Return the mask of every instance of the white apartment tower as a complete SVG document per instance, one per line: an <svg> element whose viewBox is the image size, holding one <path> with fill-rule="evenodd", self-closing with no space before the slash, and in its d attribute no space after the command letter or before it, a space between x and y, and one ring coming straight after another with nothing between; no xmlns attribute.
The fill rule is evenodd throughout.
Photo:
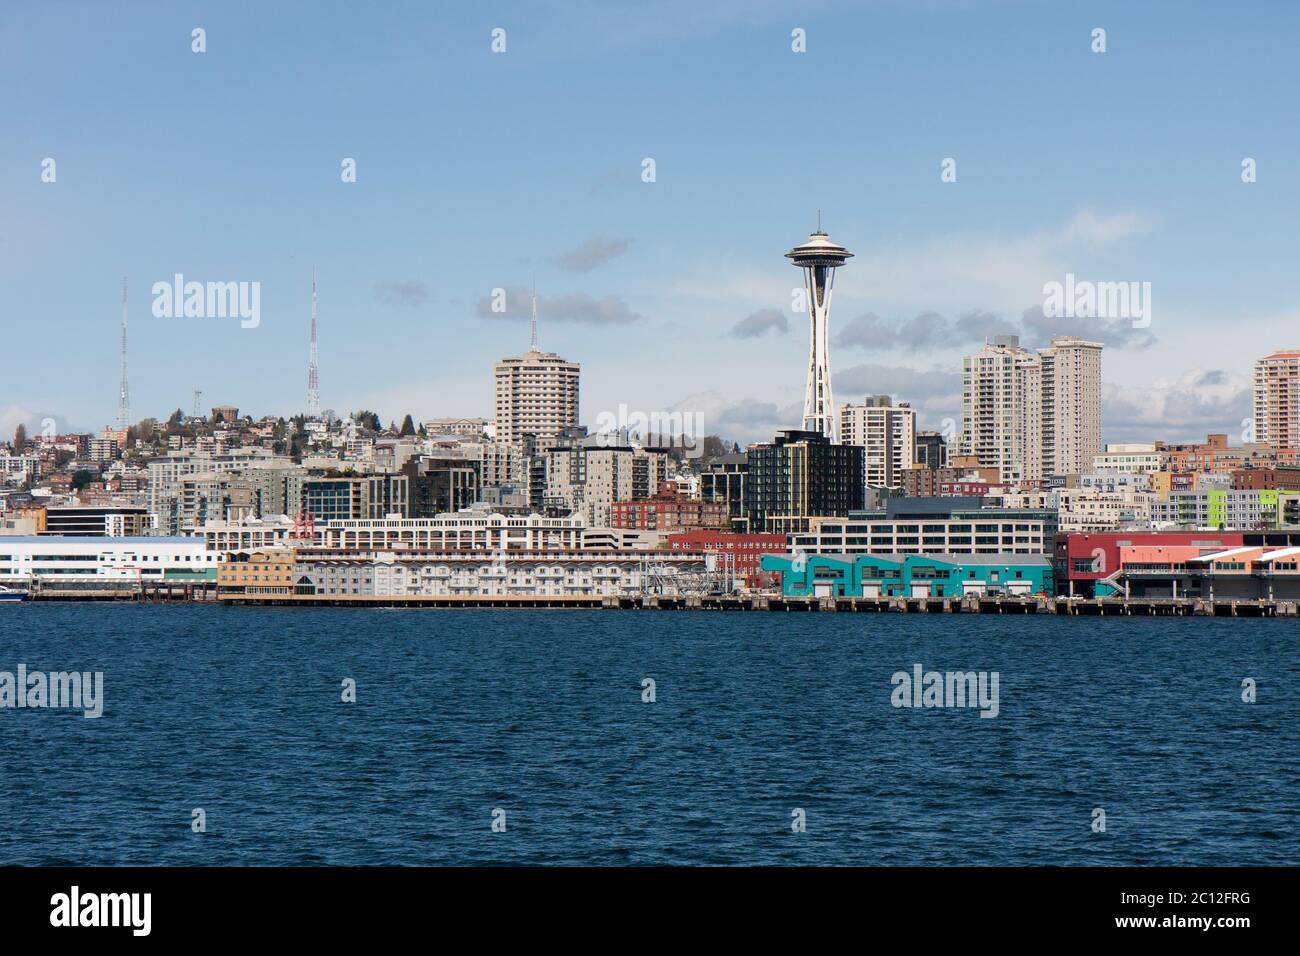
<svg viewBox="0 0 1300 956"><path fill-rule="evenodd" d="M896 488L901 486L903 471L912 466L915 458L916 412L908 403L902 402L895 406L887 396L867 396L861 405L845 404L840 411L840 440L842 444L864 447L864 474L866 488Z"/></svg>
<svg viewBox="0 0 1300 956"><path fill-rule="evenodd" d="M982 467L998 467L1003 482L1042 480L1054 475L1077 474L1090 470L1093 456L1100 451L1100 344L1069 336L1053 337L1048 348L1035 352L1021 348L1017 336L1000 336L963 362L963 427L960 445L962 455L976 455Z"/></svg>
<svg viewBox="0 0 1300 956"><path fill-rule="evenodd" d="M534 297L532 344L528 352L517 358L504 358L495 365L495 389L496 441L522 445L525 434L531 434L542 440L556 438L564 428L577 425L579 418L579 392L580 364L567 361L554 353L543 352L537 347L536 328L536 302Z"/></svg>
<svg viewBox="0 0 1300 956"><path fill-rule="evenodd" d="M1275 352L1256 361L1254 369L1253 395L1254 441L1278 449L1300 448L1300 349L1290 349Z"/></svg>
<svg viewBox="0 0 1300 956"><path fill-rule="evenodd" d="M1070 336L1059 336L1052 339L1049 347L1038 353L1042 387L1040 404L1042 417L1040 479L1053 475L1080 474L1091 470L1093 457L1101 450L1100 367L1101 344Z"/></svg>
<svg viewBox="0 0 1300 956"><path fill-rule="evenodd" d="M963 364L963 425L960 443L961 455L975 455L983 467L998 467L1003 480L1017 480L1025 455L1024 443L1026 402L1024 395L1025 378L1020 370L1031 354L1020 348L1016 336L997 336L974 355L966 357Z"/></svg>

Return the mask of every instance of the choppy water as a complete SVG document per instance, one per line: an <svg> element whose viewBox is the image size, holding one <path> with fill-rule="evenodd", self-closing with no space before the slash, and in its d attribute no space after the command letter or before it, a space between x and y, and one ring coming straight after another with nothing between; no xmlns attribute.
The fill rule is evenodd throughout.
<svg viewBox="0 0 1300 956"><path fill-rule="evenodd" d="M0 710L0 864L1059 864L1294 864L1300 844L1300 622L1278 620L1162 620L764 613L400 611L30 604L0 608L0 669L104 671L104 717L49 710ZM999 671L1000 714L983 720L976 710L893 708L891 674L917 663L929 669ZM1245 676L1259 682L1255 705L1240 700ZM357 703L340 701L343 678L356 680ZM207 833L191 832L192 808L206 811ZM506 833L491 832L493 808L506 810ZM1095 807L1105 808L1107 833L1091 832ZM642 703L642 679L655 680L657 701ZM807 832L790 830L794 808L806 811Z"/></svg>

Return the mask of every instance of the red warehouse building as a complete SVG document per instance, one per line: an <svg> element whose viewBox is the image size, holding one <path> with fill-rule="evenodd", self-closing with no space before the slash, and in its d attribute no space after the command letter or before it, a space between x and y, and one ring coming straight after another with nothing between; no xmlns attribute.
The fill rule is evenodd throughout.
<svg viewBox="0 0 1300 956"><path fill-rule="evenodd" d="M782 533L738 533L714 530L696 530L672 535L667 539L669 548L674 551L713 552L732 555L736 579L743 579L749 587L760 587L776 580L777 575L761 571L759 563L762 555L766 553L783 554L787 552L787 537Z"/></svg>
<svg viewBox="0 0 1300 956"><path fill-rule="evenodd" d="M1097 583L1116 573L1121 568L1121 548L1156 547L1194 547L1210 553L1244 545L1243 532L1114 532L1058 534L1055 539L1054 562L1058 593L1070 596L1089 597L1096 596Z"/></svg>

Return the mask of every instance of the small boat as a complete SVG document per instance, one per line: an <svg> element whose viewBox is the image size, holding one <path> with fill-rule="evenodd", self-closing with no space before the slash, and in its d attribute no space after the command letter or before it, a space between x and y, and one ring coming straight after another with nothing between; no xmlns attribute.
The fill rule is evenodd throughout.
<svg viewBox="0 0 1300 956"><path fill-rule="evenodd" d="M24 589L14 589L0 584L0 603L22 601L27 599L29 595L28 591Z"/></svg>

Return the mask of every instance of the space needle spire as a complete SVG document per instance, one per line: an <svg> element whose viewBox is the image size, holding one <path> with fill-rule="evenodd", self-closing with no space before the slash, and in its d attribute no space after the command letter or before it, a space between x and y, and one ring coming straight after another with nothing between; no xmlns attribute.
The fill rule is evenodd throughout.
<svg viewBox="0 0 1300 956"><path fill-rule="evenodd" d="M844 247L834 244L821 228L821 214L818 210L818 229L810 235L808 241L784 254L803 273L810 323L810 352L803 418L803 430L822 433L833 443L839 443L839 425L833 397L829 357L828 335L829 315L835 271L854 255Z"/></svg>
<svg viewBox="0 0 1300 956"><path fill-rule="evenodd" d="M130 425L127 348L127 281L124 276L122 288L121 352L120 359L120 384L118 418L118 430L125 431Z"/></svg>
<svg viewBox="0 0 1300 956"><path fill-rule="evenodd" d="M316 270L313 266L310 338L309 361L307 392L307 417L316 418L320 416L320 401L318 383L317 309L317 289Z"/></svg>

